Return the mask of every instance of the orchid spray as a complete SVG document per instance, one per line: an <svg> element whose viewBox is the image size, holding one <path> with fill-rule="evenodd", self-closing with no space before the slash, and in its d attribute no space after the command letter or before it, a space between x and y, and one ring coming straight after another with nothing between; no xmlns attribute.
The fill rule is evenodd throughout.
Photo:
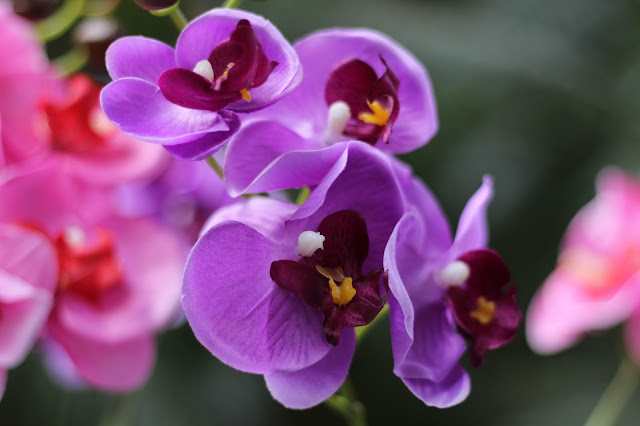
<svg viewBox="0 0 640 426"><path fill-rule="evenodd" d="M174 46L143 36L126 36L107 44L104 69L112 80L103 86L84 74L65 75L89 60L89 43L51 66L36 43L23 52L23 70L0 70L0 84L34 80L14 111L1 101L0 178L0 339L0 383L35 343L52 378L62 386L121 393L142 388L153 372L156 334L186 321L198 341L215 357L236 370L263 376L269 393L286 408L305 409L325 403L351 425L366 426L366 408L353 394L349 371L357 345L380 319L388 316L393 367L374 374L394 374L426 405L443 408L459 404L470 394L470 373L459 363L466 350L473 368L491 360L487 353L513 340L522 317L509 270L499 253L488 248L487 209L493 194L493 179L487 175L463 211L454 236L435 196L395 154L407 154L427 144L439 129L434 92L427 70L412 53L385 34L372 29L336 28L316 31L291 44L269 19L237 8L239 1L230 0L188 22L176 1L140 0L137 5L157 16L169 16L181 32Z"/></svg>

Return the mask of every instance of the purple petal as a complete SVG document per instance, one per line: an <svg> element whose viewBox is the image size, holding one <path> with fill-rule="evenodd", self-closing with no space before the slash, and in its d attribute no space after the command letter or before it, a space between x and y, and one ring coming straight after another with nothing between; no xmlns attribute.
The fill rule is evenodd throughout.
<svg viewBox="0 0 640 426"><path fill-rule="evenodd" d="M279 372L265 375L265 380L268 388L274 398L288 408L297 409L305 409L316 405L327 399L336 392L345 380L355 348L355 332L351 330L344 330L338 345L332 348L321 360L306 368L289 372Z"/></svg>
<svg viewBox="0 0 640 426"><path fill-rule="evenodd" d="M322 316L320 312L308 307L295 295L278 287L271 279L269 273L273 261L295 257L295 242L286 243L273 241L245 225L237 222L224 222L209 230L196 244L192 251L186 266L183 285L183 305L186 316L198 340L218 358L232 367L249 372L263 374L281 370L295 370L307 367L321 359L331 349L322 332Z"/></svg>
<svg viewBox="0 0 640 426"><path fill-rule="evenodd" d="M275 26L260 16L247 12L235 9L214 9L193 20L183 31L178 39L176 47L176 54L179 67L192 70L200 60L208 59L215 47L228 39L240 20L245 19L250 22L262 46L264 53L269 60L279 62L265 83L249 91L253 100L248 103L242 100L230 105L230 109L238 111L248 111L260 108L273 101L277 97L293 89L299 82L302 76L302 72L298 58L293 48Z"/></svg>
<svg viewBox="0 0 640 426"><path fill-rule="evenodd" d="M464 340L456 331L448 315L447 309L443 303L437 303L421 307L416 310L413 337L405 336L406 332L403 319L397 312L395 303L389 305L394 310L392 320L392 345L394 357L394 373L402 378L418 378L438 382L443 380L457 364L466 347Z"/></svg>
<svg viewBox="0 0 640 426"><path fill-rule="evenodd" d="M486 246L488 239L488 230L486 214L487 207L493 196L493 179L489 176L484 176L482 185L470 199L462 213L459 221L455 239L451 251L451 255L454 259L466 252Z"/></svg>
<svg viewBox="0 0 640 426"><path fill-rule="evenodd" d="M403 381L410 390L427 405L442 408L450 407L458 404L465 400L470 391L470 380L467 374L461 366L456 366L445 379L440 382L433 382L426 379L403 379Z"/></svg>
<svg viewBox="0 0 640 426"><path fill-rule="evenodd" d="M303 138L283 125L272 121L257 121L248 123L238 132L229 145L225 161L225 181L232 196L244 193L256 193L312 185L320 181L342 152L341 144L320 150L323 146Z"/></svg>
<svg viewBox="0 0 640 426"><path fill-rule="evenodd" d="M284 233L284 224L299 207L295 204L265 197L252 197L246 200L242 200L223 207L214 212L204 225L200 234L201 236L212 227L222 222L231 220L243 223L264 235L274 239L281 239ZM269 215L264 213L269 211Z"/></svg>
<svg viewBox="0 0 640 426"><path fill-rule="evenodd" d="M394 171L400 182L407 206L407 210L412 212L423 224L420 230L416 229L416 233L411 235L412 243L418 252L422 252L426 257L433 258L438 257L450 248L452 243L452 238L448 220L434 195L425 184L414 176L412 170L398 160L393 163Z"/></svg>
<svg viewBox="0 0 640 426"><path fill-rule="evenodd" d="M150 142L171 145L184 143L200 138L209 132L229 132L229 124L216 112L186 109L167 101L156 85L137 78L124 78L111 83L104 88L101 93L101 105L108 118L117 125L125 132L133 136Z"/></svg>
<svg viewBox="0 0 640 426"><path fill-rule="evenodd" d="M107 50L106 55L106 64L110 77L115 80L127 77L132 77L139 78L155 85L163 71L176 67L176 62L174 49L167 45L154 39L138 36L121 37L111 44Z"/></svg>
<svg viewBox="0 0 640 426"><path fill-rule="evenodd" d="M217 131L205 134L201 137L185 143L173 145L166 145L165 148L176 158L187 160L203 160L215 154L240 128L241 123L237 116L233 113L228 111L220 111L219 116L223 118L230 130L225 131Z"/></svg>
<svg viewBox="0 0 640 426"><path fill-rule="evenodd" d="M339 210L353 210L362 214L365 220L370 241L369 255L363 266L363 274L381 268L384 249L393 230L404 211L403 202L396 178L386 155L362 142L341 143L346 148L342 155L292 218L287 228L294 232L315 229L324 218Z"/></svg>

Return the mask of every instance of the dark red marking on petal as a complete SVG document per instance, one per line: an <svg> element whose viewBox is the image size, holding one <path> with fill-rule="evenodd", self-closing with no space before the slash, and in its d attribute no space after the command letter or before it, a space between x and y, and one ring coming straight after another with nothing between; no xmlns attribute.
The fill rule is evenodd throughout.
<svg viewBox="0 0 640 426"><path fill-rule="evenodd" d="M271 264L270 275L277 285L297 295L305 304L321 311L324 316L323 331L328 342L334 345L338 344L341 330L346 327L362 326L370 323L378 314L386 301L380 296L379 285L382 270L374 271L365 276L362 275L361 268L368 255L369 239L365 220L361 214L352 210L343 210L327 216L319 225L317 231L325 236L324 250L317 250L312 257L301 257L299 261L285 260L276 261ZM350 301L342 306L334 302L330 289L329 280L316 269L317 266L333 270L341 269L345 277L350 277L356 293ZM343 283L335 283L339 286Z"/></svg>
<svg viewBox="0 0 640 426"><path fill-rule="evenodd" d="M344 135L354 137L367 143L374 144L380 139L387 144L391 129L398 116L400 108L398 97L398 89L400 82L381 55L380 58L386 69L384 74L378 79L372 67L360 59L353 59L338 65L330 75L325 90L325 98L328 105L338 101L345 101L349 106L351 114L351 119L344 131ZM359 114L372 112L368 103L378 103L390 112L386 125L379 125L365 122L359 119Z"/></svg>
<svg viewBox="0 0 640 426"><path fill-rule="evenodd" d="M171 102L186 108L204 110L217 111L236 101L242 99L241 91L245 89L249 91L264 84L278 63L267 58L263 50L262 46L249 21L244 19L239 21L229 38L221 43L213 49L208 59L213 69L214 77L213 83L191 70L176 68L165 71L159 78L158 85L165 97Z"/></svg>
<svg viewBox="0 0 640 426"><path fill-rule="evenodd" d="M495 349L511 341L515 336L518 326L522 320L522 314L517 304L515 283L509 287L510 279L510 272L502 259L495 251L483 249L466 253L458 259L466 263L470 269L470 275L465 284L458 286L448 287L446 295L446 302L457 324L469 337L473 342L470 352L471 364L476 367L482 364L484 360L484 351L491 349ZM494 304L494 308L489 321L484 324L472 313L479 309L479 298Z"/></svg>
<svg viewBox="0 0 640 426"><path fill-rule="evenodd" d="M195 72L179 68L175 68L163 72L159 78L158 83L161 90L166 99L175 104L190 109L218 111L231 103L241 99L241 94L218 91L212 90L212 84L206 79Z"/></svg>

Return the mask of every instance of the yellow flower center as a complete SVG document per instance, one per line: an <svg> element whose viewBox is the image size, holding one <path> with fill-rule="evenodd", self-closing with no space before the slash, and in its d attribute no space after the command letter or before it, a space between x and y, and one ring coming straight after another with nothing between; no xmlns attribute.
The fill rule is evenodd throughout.
<svg viewBox="0 0 640 426"><path fill-rule="evenodd" d="M342 306L346 305L352 300L356 293L356 289L352 287L353 281L351 277L345 277L342 268L332 269L321 267L323 266L316 265L316 270L325 277L329 279L329 284L333 301L337 305ZM340 285L336 284L337 281Z"/></svg>
<svg viewBox="0 0 640 426"><path fill-rule="evenodd" d="M367 101L367 104L371 111L372 112L363 112L358 115L358 119L366 123L373 124L380 126L386 126L391 115L391 111L386 109L377 101L371 102Z"/></svg>
<svg viewBox="0 0 640 426"><path fill-rule="evenodd" d="M474 319L484 326L488 325L492 321L494 317L495 311L495 303L491 301L488 301L485 297L481 296L476 300L477 308L470 313L470 317Z"/></svg>
<svg viewBox="0 0 640 426"><path fill-rule="evenodd" d="M244 89L240 90L240 93L242 97L246 102L250 102L252 98L249 92L245 87Z"/></svg>

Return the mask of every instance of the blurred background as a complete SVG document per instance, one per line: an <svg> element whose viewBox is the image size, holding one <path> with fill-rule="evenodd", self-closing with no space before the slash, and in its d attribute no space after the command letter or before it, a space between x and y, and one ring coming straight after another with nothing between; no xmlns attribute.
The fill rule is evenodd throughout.
<svg viewBox="0 0 640 426"><path fill-rule="evenodd" d="M330 27L370 27L383 31L412 51L427 66L434 85L440 118L440 132L425 148L404 157L438 196L454 227L460 212L487 172L495 177L496 195L490 210L491 246L503 255L517 283L521 308L525 311L534 292L554 266L563 231L575 212L594 196L594 178L605 165L616 165L635 174L640 160L640 0L567 0L541 2L537 0L246 0L241 7L266 16L292 41L314 30ZM8 389L0 406L0 426L90 426L311 425L342 424L342 419L323 406L304 411L289 411L272 400L261 377L235 371L216 360L194 338L187 324L159 336L157 365L151 380L137 393L124 396L62 390L51 381L35 355L10 373ZM582 425L617 368L621 350L619 329L589 337L571 349L553 357L538 357L527 348L522 329L513 343L488 355L482 368L471 371L472 393L463 404L444 410L427 407L410 393L393 373L388 324L386 318L359 344L350 372L358 397L366 406L370 425ZM168 18L153 17L129 0L123 0L116 13L127 34L142 34L174 44L177 32ZM184 0L181 6L189 19L215 6L218 2ZM636 394L621 418L621 425L638 425L640 395ZM53 57L63 40L48 46Z"/></svg>

